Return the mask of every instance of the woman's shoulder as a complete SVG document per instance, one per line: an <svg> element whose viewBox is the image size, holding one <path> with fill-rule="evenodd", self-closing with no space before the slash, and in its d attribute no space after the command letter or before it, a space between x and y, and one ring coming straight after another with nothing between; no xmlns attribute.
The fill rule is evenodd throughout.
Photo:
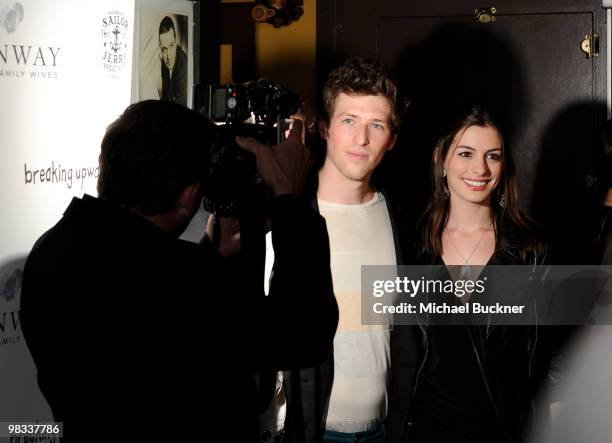
<svg viewBox="0 0 612 443"><path fill-rule="evenodd" d="M548 246L544 238L541 226L534 220L526 216L523 217L524 226L519 226L517 223L507 220L501 225L499 233L500 237L499 247L497 252L500 256L501 264L541 265L547 261L548 250Z"/></svg>

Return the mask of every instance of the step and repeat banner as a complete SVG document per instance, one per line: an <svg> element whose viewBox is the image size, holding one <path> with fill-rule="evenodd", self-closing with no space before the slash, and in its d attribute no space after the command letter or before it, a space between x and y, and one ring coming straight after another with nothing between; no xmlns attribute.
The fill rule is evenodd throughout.
<svg viewBox="0 0 612 443"><path fill-rule="evenodd" d="M114 120L130 102L132 67L134 3L124 0L85 2L78 0L0 0L0 201L2 205L2 217L0 233L0 421L19 420L51 420L50 411L37 386L36 372L22 334L19 315L21 278L24 261L35 240L58 221L72 197L88 193L95 195L99 146L107 124ZM50 293L48 297L61 297Z"/></svg>
<svg viewBox="0 0 612 443"><path fill-rule="evenodd" d="M152 1L116 0L0 0L0 200L2 207L0 238L0 422L52 420L51 412L37 386L36 371L22 334L19 313L21 278L25 259L36 239L58 221L72 198L86 193L96 195L99 147L107 125L117 118L129 103L142 98L160 98L163 86L161 79L164 65L174 64L176 69L185 70L187 92L180 99L190 101L192 55L192 3L182 0ZM161 22L168 15L175 27L180 60L172 60L160 49L158 31ZM138 30L139 11L143 17L139 37ZM139 64L145 72L138 76ZM62 297L50 292L47 297ZM173 33L163 37L170 40Z"/></svg>

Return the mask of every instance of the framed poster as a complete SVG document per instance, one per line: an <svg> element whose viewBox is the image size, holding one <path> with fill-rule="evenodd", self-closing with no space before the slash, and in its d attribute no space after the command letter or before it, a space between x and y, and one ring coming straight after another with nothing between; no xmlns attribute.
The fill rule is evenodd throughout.
<svg viewBox="0 0 612 443"><path fill-rule="evenodd" d="M137 25L134 63L135 67L135 84L133 101L139 101L149 99L161 99L175 102L190 107L192 106L193 72L193 7L190 2L142 0L136 2L136 13Z"/></svg>

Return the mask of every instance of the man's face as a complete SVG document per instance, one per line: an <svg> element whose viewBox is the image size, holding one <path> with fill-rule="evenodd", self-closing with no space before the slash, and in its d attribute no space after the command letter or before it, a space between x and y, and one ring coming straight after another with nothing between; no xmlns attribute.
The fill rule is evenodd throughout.
<svg viewBox="0 0 612 443"><path fill-rule="evenodd" d="M169 70L173 69L175 63L176 57L176 40L174 31L175 30L171 29L167 32L159 35L160 47L160 53L162 60L165 65Z"/></svg>
<svg viewBox="0 0 612 443"><path fill-rule="evenodd" d="M368 183L373 172L382 160L386 151L392 149L395 144L396 136L391 130L392 116L391 104L388 99L382 96L374 95L348 95L344 93L340 93L337 99L328 126L322 128L322 134L327 142L327 150L325 162L323 168L329 173L342 181L347 180Z"/></svg>

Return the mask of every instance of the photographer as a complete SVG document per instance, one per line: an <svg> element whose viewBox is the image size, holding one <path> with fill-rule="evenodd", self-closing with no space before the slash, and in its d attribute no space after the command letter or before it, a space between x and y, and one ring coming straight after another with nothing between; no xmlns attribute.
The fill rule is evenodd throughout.
<svg viewBox="0 0 612 443"><path fill-rule="evenodd" d="M38 383L58 422L64 422L66 441L82 441L105 435L137 436L172 435L172 441L181 441L182 436L204 435L204 441L255 441L256 399L255 374L260 371L309 366L321 361L330 349L338 316L331 283L327 234L324 221L295 195L308 164L298 122L283 145L256 154L259 172L275 194L270 206L276 263L269 297L260 297L254 289L242 287L239 279L208 242L198 246L178 239L199 205L206 183L210 151L217 140L217 128L194 111L170 102L146 101L131 105L107 130L101 145L98 197L73 198L60 221L36 242L24 269L21 310L23 331L38 371Z"/></svg>

